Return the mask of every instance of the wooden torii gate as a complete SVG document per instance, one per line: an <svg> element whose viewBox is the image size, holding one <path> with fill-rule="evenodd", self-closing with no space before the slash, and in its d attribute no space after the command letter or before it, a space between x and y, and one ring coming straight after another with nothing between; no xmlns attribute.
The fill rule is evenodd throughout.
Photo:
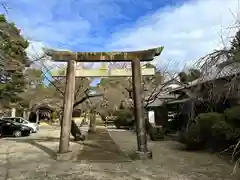
<svg viewBox="0 0 240 180"><path fill-rule="evenodd" d="M69 150L69 140L73 107L74 100L75 82L75 77L82 77L81 72L76 70L76 62L131 62L132 68L131 67L132 75L133 96L134 102L134 114L136 122L137 140L137 149L136 153L139 158L148 158L150 153L147 147L147 141L146 134L145 121L143 115L142 97L141 72L141 61L152 61L155 57L160 55L164 47L159 47L151 49L139 51L119 52L78 52L64 51L60 51L49 49L46 50L46 54L51 57L54 61L63 62L68 62L67 66L66 75L66 85L64 99L64 106L62 123L61 130L59 149L59 154L67 153ZM56 74L53 76L65 76L65 72L61 72L60 74ZM123 76L129 76L129 72L128 74ZM152 74L149 72L145 74ZM109 73L108 76L111 76Z"/></svg>

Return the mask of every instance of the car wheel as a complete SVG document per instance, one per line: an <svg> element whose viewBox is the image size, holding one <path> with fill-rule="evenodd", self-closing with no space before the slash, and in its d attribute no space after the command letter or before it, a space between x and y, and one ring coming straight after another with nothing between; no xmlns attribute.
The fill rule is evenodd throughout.
<svg viewBox="0 0 240 180"><path fill-rule="evenodd" d="M18 130L13 132L14 137L21 137L22 136L22 132Z"/></svg>

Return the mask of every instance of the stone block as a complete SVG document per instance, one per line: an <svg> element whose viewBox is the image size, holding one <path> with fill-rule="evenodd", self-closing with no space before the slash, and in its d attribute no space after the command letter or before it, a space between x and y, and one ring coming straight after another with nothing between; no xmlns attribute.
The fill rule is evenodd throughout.
<svg viewBox="0 0 240 180"><path fill-rule="evenodd" d="M80 152L82 151L83 147L81 144L75 143L71 143L70 142L69 151L65 153L61 153L57 152L56 154L56 158L54 158L58 161L76 161Z"/></svg>
<svg viewBox="0 0 240 180"><path fill-rule="evenodd" d="M64 153L56 153L56 160L59 161L65 161L76 160L74 156L74 153L71 151Z"/></svg>
<svg viewBox="0 0 240 180"><path fill-rule="evenodd" d="M142 152L138 151L134 151L128 156L133 160L143 160L152 159L152 151Z"/></svg>

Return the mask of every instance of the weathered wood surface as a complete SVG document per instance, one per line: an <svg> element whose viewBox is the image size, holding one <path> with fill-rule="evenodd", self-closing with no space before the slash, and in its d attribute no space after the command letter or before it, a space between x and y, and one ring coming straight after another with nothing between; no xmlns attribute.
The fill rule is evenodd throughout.
<svg viewBox="0 0 240 180"><path fill-rule="evenodd" d="M132 69L130 68L126 69L120 68L122 69L77 69L76 72L76 77L131 77L132 75ZM51 75L54 77L62 77L66 76L66 69L63 69L59 70L55 70L51 71ZM142 75L145 76L151 76L155 74L155 68L142 68Z"/></svg>
<svg viewBox="0 0 240 180"><path fill-rule="evenodd" d="M147 153L147 136L146 132L144 116L143 111L142 92L143 90L141 80L142 82L141 75L141 67L140 60L135 60L137 61L132 61L132 78L133 84L132 82L133 87L133 91L134 107L134 115L136 123L137 141L138 148L137 150L142 153Z"/></svg>
<svg viewBox="0 0 240 180"><path fill-rule="evenodd" d="M75 81L76 63L76 61L75 60L71 60L68 62L67 77L65 92L64 97L64 102L63 117L61 121L61 132L60 136L59 153L65 153L69 151L69 142L71 126L72 114L74 102Z"/></svg>
<svg viewBox="0 0 240 180"><path fill-rule="evenodd" d="M63 61L75 60L81 62L107 62L116 61L114 62L129 61L135 60L137 59L141 61L151 61L153 60L155 56L159 56L161 53L163 49L163 47L156 47L158 48L154 48L146 50L137 51L117 52L79 52L63 51L59 51L51 49L46 49L45 52L48 56L52 57L52 60L57 61Z"/></svg>

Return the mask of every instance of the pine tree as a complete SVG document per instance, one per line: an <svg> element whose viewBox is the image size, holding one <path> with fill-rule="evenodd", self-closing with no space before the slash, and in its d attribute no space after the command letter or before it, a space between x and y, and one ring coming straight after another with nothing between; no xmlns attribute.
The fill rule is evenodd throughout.
<svg viewBox="0 0 240 180"><path fill-rule="evenodd" d="M233 58L234 62L240 62L240 29L236 34L232 42L231 43L231 54Z"/></svg>
<svg viewBox="0 0 240 180"><path fill-rule="evenodd" d="M4 15L0 15L0 96L1 102L0 102L3 106L7 106L11 103L15 103L19 101L18 93L22 92L25 85L23 72L25 67L29 62L25 50L28 46L28 41L25 40L20 33L20 30L16 27L14 23L9 23L6 19Z"/></svg>

